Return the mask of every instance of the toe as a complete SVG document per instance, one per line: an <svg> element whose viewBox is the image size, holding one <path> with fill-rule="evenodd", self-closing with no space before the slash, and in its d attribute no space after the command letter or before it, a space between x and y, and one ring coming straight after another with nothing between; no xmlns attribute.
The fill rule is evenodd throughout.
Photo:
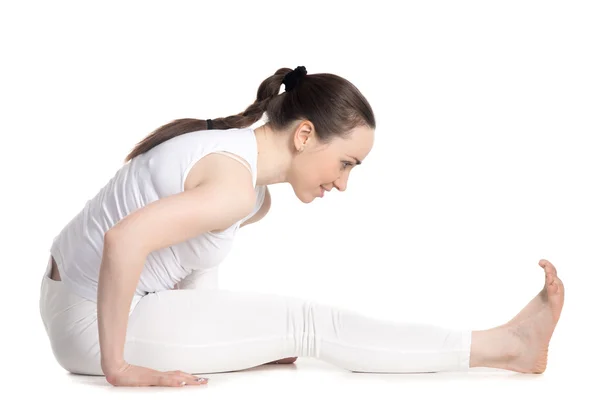
<svg viewBox="0 0 600 400"><path fill-rule="evenodd" d="M557 286L557 292L562 293L564 293L564 285L561 279L557 277L555 279L555 283Z"/></svg>
<svg viewBox="0 0 600 400"><path fill-rule="evenodd" d="M564 286L562 280L556 276L552 276L548 281L547 287L548 295L560 295L562 296L564 292Z"/></svg>
<svg viewBox="0 0 600 400"><path fill-rule="evenodd" d="M542 259L539 261L539 265L546 270L546 274L557 276L557 271L553 264L548 261L549 260Z"/></svg>
<svg viewBox="0 0 600 400"><path fill-rule="evenodd" d="M548 278L547 289L548 295L552 295L556 294L558 290L558 286L557 281L555 278L550 278L549 280Z"/></svg>

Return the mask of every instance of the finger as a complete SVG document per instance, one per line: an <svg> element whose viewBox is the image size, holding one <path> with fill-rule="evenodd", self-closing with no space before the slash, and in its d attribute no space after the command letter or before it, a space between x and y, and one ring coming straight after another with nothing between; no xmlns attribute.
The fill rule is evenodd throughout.
<svg viewBox="0 0 600 400"><path fill-rule="evenodd" d="M206 378L197 377L193 376L182 376L179 378L184 381L186 385L203 385L208 383L208 379Z"/></svg>
<svg viewBox="0 0 600 400"><path fill-rule="evenodd" d="M173 375L174 374L178 376L193 379L195 379L195 376L187 373L180 370L176 370L178 371L173 371Z"/></svg>
<svg viewBox="0 0 600 400"><path fill-rule="evenodd" d="M172 372L176 375L181 377L185 379L185 381L189 384L204 384L208 383L209 378L199 377L179 370Z"/></svg>
<svg viewBox="0 0 600 400"><path fill-rule="evenodd" d="M185 386L187 385L185 378L178 376L174 374L162 374L158 376L156 386L176 387Z"/></svg>

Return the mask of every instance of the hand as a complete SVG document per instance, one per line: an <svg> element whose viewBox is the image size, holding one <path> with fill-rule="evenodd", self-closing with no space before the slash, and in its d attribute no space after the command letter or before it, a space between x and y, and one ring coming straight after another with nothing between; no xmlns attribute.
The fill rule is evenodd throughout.
<svg viewBox="0 0 600 400"><path fill-rule="evenodd" d="M163 372L143 367L128 364L124 364L119 369L106 374L106 378L109 383L114 386L167 386L171 387L193 385L202 385L208 383L208 378L200 378L190 374L185 373L181 371L173 371Z"/></svg>

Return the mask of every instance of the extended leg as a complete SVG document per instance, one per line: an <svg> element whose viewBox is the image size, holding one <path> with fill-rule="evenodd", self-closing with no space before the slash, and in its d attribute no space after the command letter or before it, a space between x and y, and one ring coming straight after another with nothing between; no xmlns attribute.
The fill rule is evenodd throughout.
<svg viewBox="0 0 600 400"><path fill-rule="evenodd" d="M139 303L130 320L126 348L126 358L128 362L162 370L181 370L192 373L202 373L236 371L291 357L314 357L351 371L370 372L427 372L464 370L469 367L471 332L450 330L430 325L403 324L374 318L346 309L342 309L297 298L247 292L237 292L222 290L177 290L148 295Z"/></svg>

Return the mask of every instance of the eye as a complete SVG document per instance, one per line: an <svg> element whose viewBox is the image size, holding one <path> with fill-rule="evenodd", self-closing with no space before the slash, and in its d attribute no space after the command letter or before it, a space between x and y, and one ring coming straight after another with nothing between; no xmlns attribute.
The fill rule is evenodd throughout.
<svg viewBox="0 0 600 400"><path fill-rule="evenodd" d="M353 163L345 161L343 161L342 164L343 165L343 169L347 169L345 168L350 167L354 164Z"/></svg>

